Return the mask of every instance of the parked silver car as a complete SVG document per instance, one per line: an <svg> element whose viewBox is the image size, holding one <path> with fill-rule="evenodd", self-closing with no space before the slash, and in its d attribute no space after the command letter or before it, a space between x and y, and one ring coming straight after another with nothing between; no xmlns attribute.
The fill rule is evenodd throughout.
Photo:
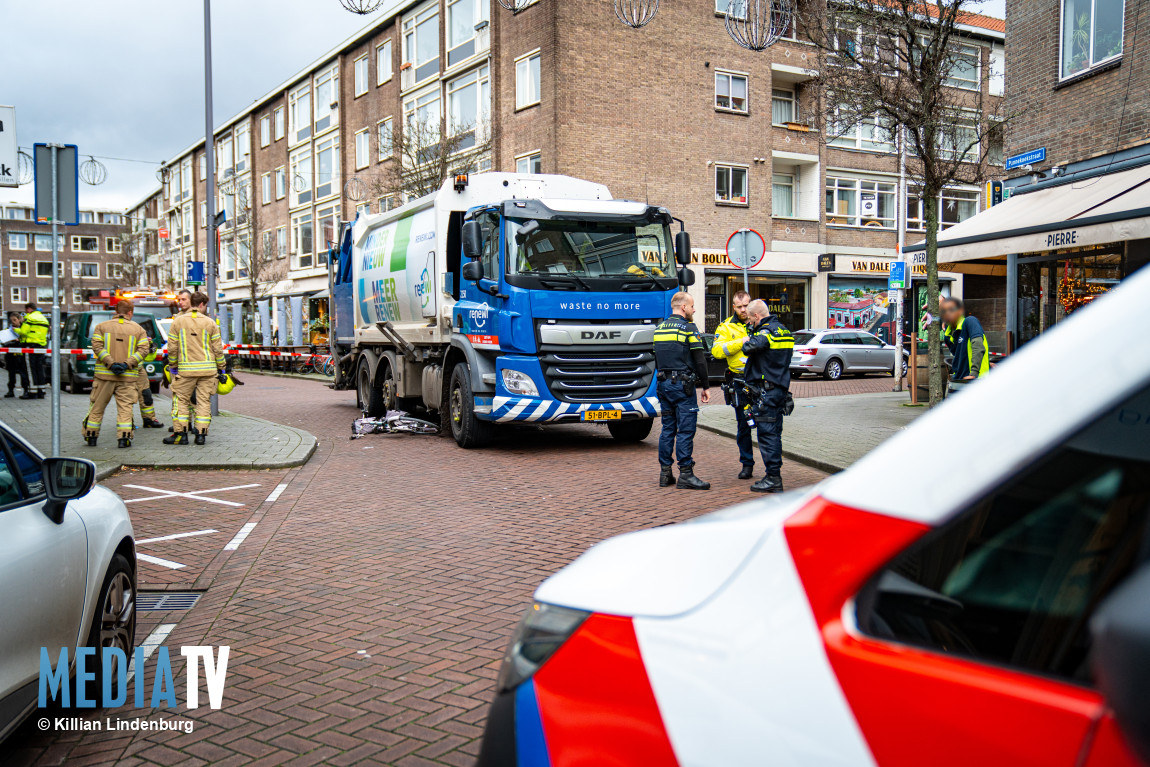
<svg viewBox="0 0 1150 767"><path fill-rule="evenodd" d="M37 707L41 648L48 648L52 664L63 646L68 648L71 670L75 668L76 647L117 647L130 659L135 645L136 607L136 562L133 531L125 505L113 491L94 486L97 467L91 461L71 458L46 458L0 422L0 667L0 742ZM104 670L97 664L96 681L90 689L99 691L103 673L118 674L115 668Z"/></svg>
<svg viewBox="0 0 1150 767"><path fill-rule="evenodd" d="M814 330L804 329L794 333L795 346L790 368L793 377L807 373L820 374L829 380L837 380L845 373L885 373L892 376L895 371L896 348L868 332L855 329ZM904 349L900 375L906 376L909 352Z"/></svg>

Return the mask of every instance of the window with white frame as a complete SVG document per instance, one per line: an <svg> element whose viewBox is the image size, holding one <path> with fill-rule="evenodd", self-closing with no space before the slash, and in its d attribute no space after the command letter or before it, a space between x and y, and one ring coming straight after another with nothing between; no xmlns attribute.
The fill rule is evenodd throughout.
<svg viewBox="0 0 1150 767"><path fill-rule="evenodd" d="M540 103L541 99L541 54L538 50L518 58L515 62L516 72L516 109L522 109Z"/></svg>
<svg viewBox="0 0 1150 767"><path fill-rule="evenodd" d="M310 137L312 130L311 105L311 87L309 82L291 92L288 107L290 129L292 136L291 143L297 143Z"/></svg>
<svg viewBox="0 0 1150 767"><path fill-rule="evenodd" d="M291 193L291 206L294 207L311 202L313 185L312 155L310 146L305 146L289 155L289 170Z"/></svg>
<svg viewBox="0 0 1150 767"><path fill-rule="evenodd" d="M781 125L798 122L799 118L798 103L795 91L790 89L772 88L772 124Z"/></svg>
<svg viewBox="0 0 1150 767"><path fill-rule="evenodd" d="M9 277L28 277L28 262L25 260L10 260L9 265Z"/></svg>
<svg viewBox="0 0 1150 767"><path fill-rule="evenodd" d="M891 229L895 227L896 211L896 184L886 182L833 176L827 175L826 180L825 207L828 225L849 226L864 226Z"/></svg>
<svg viewBox="0 0 1150 767"><path fill-rule="evenodd" d="M715 164L715 199L717 203L734 204L748 204L747 182L748 167L720 164Z"/></svg>
<svg viewBox="0 0 1150 767"><path fill-rule="evenodd" d="M875 31L864 24L855 22L844 16L836 19L836 29L831 41L833 61L840 65L858 66L865 63L881 63L884 73L897 76L898 55L897 39L889 33Z"/></svg>
<svg viewBox="0 0 1150 767"><path fill-rule="evenodd" d="M313 262L315 246L314 240L313 215L308 211L292 216L291 223L292 251L294 255L295 268L310 268Z"/></svg>
<svg viewBox="0 0 1150 767"><path fill-rule="evenodd" d="M105 266L106 275L107 279L114 280L124 279L124 266L120 263L107 263Z"/></svg>
<svg viewBox="0 0 1150 767"><path fill-rule="evenodd" d="M105 249L107 253L118 254L122 252L122 248L121 239L114 237L105 238Z"/></svg>
<svg viewBox="0 0 1150 767"><path fill-rule="evenodd" d="M117 225L122 224L122 216L118 213L106 213L100 213L100 220L102 224ZM190 179L190 160L184 161L189 164L189 171L188 176Z"/></svg>
<svg viewBox="0 0 1150 767"><path fill-rule="evenodd" d="M369 74L369 60L366 54L354 60L353 64L354 68L354 96L358 97L365 94L368 90Z"/></svg>
<svg viewBox="0 0 1150 767"><path fill-rule="evenodd" d="M315 130L316 134L323 132L338 122L338 110L335 104L338 92L338 65L334 64L316 75L315 80L315 97L314 101L315 121Z"/></svg>
<svg viewBox="0 0 1150 767"><path fill-rule="evenodd" d="M201 202L199 206L199 214L201 222L201 228L206 228L206 220L207 216L206 209L206 202Z"/></svg>
<svg viewBox="0 0 1150 767"><path fill-rule="evenodd" d="M51 287L36 287L36 302L42 304L50 304L53 300L53 291Z"/></svg>
<svg viewBox="0 0 1150 767"><path fill-rule="evenodd" d="M236 146L236 162L235 169L237 173L244 172L249 167L250 149L250 128L249 123L245 122L236 128L235 138Z"/></svg>
<svg viewBox="0 0 1150 767"><path fill-rule="evenodd" d="M8 246L10 250L26 250L28 246L28 235L25 233L8 233Z"/></svg>
<svg viewBox="0 0 1150 767"><path fill-rule="evenodd" d="M315 156L316 175L315 180L315 193L317 200L338 193L340 172L339 163L339 137L337 133L316 143Z"/></svg>
<svg viewBox="0 0 1150 767"><path fill-rule="evenodd" d="M89 224L95 222L95 218L93 212L89 211L80 211L79 216L79 222L82 224Z"/></svg>
<svg viewBox="0 0 1150 767"><path fill-rule="evenodd" d="M247 278L249 273L248 268L251 262L250 242L249 237L245 236L237 239L236 245L237 253L237 279L243 279Z"/></svg>
<svg viewBox="0 0 1150 767"><path fill-rule="evenodd" d="M283 258L287 256L288 249L287 242L287 228L283 226L276 228L276 248L275 252L277 258Z"/></svg>
<svg viewBox="0 0 1150 767"><path fill-rule="evenodd" d="M963 162L978 163L980 156L981 148L979 144L979 130L977 116L972 113L968 116L957 117L940 128L939 133L939 155L948 159L956 159Z"/></svg>
<svg viewBox="0 0 1150 767"><path fill-rule="evenodd" d="M438 73L439 67L439 6L436 2L425 6L403 19L403 53L405 66L409 64L414 69L413 82L418 83Z"/></svg>
<svg viewBox="0 0 1150 767"><path fill-rule="evenodd" d="M1062 0L1060 72L1061 79L1069 77L1119 57L1123 49L1124 0Z"/></svg>
<svg viewBox="0 0 1150 767"><path fill-rule="evenodd" d="M795 217L795 175L786 173L772 173L772 216L783 217Z"/></svg>
<svg viewBox="0 0 1150 767"><path fill-rule="evenodd" d="M75 235L71 237L71 248L72 252L76 252L95 253L99 251L99 238L91 236L81 236Z"/></svg>
<svg viewBox="0 0 1150 767"><path fill-rule="evenodd" d="M972 190L944 189L939 198L938 209L939 229L946 229L977 214L979 203L979 192ZM925 230L926 220L926 210L920 189L911 187L907 192L906 226L908 230Z"/></svg>
<svg viewBox="0 0 1150 767"><path fill-rule="evenodd" d="M284 138L285 134L285 112L284 107L280 106L275 109L272 116L274 135L274 140L279 140Z"/></svg>
<svg viewBox="0 0 1150 767"><path fill-rule="evenodd" d="M715 73L715 105L716 109L745 113L748 111L748 76L743 74L718 70Z"/></svg>
<svg viewBox="0 0 1150 767"><path fill-rule="evenodd" d="M980 90L980 84L979 76L981 60L981 47L964 43L956 43L951 46L949 59L950 71L945 84L954 87L969 90Z"/></svg>
<svg viewBox="0 0 1150 767"><path fill-rule="evenodd" d="M364 168L369 164L369 132L367 127L354 133L355 143L355 166L357 170Z"/></svg>
<svg viewBox="0 0 1150 767"><path fill-rule="evenodd" d="M261 242L261 256L266 258L274 256L275 251L275 234L273 230L266 230L262 233Z"/></svg>
<svg viewBox="0 0 1150 767"><path fill-rule="evenodd" d="M224 177L227 170L234 170L235 163L234 150L234 145L231 136L226 136L217 143L216 160L216 170L219 177Z"/></svg>
<svg viewBox="0 0 1150 767"><path fill-rule="evenodd" d="M398 207L395 195L385 195L378 200L380 213L386 212Z"/></svg>
<svg viewBox="0 0 1150 767"><path fill-rule="evenodd" d="M83 305L85 302L83 294L83 289L79 288L73 288L71 294L71 302L75 305Z"/></svg>
<svg viewBox="0 0 1150 767"><path fill-rule="evenodd" d="M489 9L489 0L447 0L447 32L448 68L475 55L477 31L482 23L488 21Z"/></svg>
<svg viewBox="0 0 1150 767"><path fill-rule="evenodd" d="M724 15L729 13L736 18L746 18L746 0L715 0L715 13Z"/></svg>
<svg viewBox="0 0 1150 767"><path fill-rule="evenodd" d="M237 261L236 250L236 243L229 239L224 245L222 261L222 269L224 276L224 280L232 280L236 279L236 265Z"/></svg>
<svg viewBox="0 0 1150 767"><path fill-rule="evenodd" d="M1002 166L1004 163L1004 124L1003 122L992 119L986 133L986 141L987 145L986 152L987 162L992 165Z"/></svg>
<svg viewBox="0 0 1150 767"><path fill-rule="evenodd" d="M404 128L409 142L426 147L439 141L441 118L442 120L441 91L438 85L409 97L404 103Z"/></svg>
<svg viewBox="0 0 1150 767"><path fill-rule="evenodd" d="M36 278L46 278L50 279L52 275L52 261L36 261ZM64 275L64 263L61 261L57 261L57 273L62 279Z"/></svg>
<svg viewBox="0 0 1150 767"><path fill-rule="evenodd" d="M72 262L72 276L75 278L84 278L86 279L99 277L99 263L95 262Z"/></svg>
<svg viewBox="0 0 1150 767"><path fill-rule="evenodd" d="M391 158L394 152L392 134L392 118L388 117L378 123L377 128L377 143L378 161L383 161Z"/></svg>
<svg viewBox="0 0 1150 767"><path fill-rule="evenodd" d="M51 234L36 234L33 236L34 244L34 250L42 252L51 252L52 248L52 238ZM57 235L56 243L58 251L64 251L64 235Z"/></svg>
<svg viewBox="0 0 1150 767"><path fill-rule="evenodd" d="M393 75L393 61L392 42L389 38L376 47L377 81L377 85L381 85L389 81Z"/></svg>
<svg viewBox="0 0 1150 767"><path fill-rule="evenodd" d="M10 287L10 301L18 304L27 302L28 292L28 288L24 287Z"/></svg>
<svg viewBox="0 0 1150 767"><path fill-rule="evenodd" d="M542 173L541 164L541 152L538 151L522 155L516 157L516 167L517 173L524 174L538 174Z"/></svg>
<svg viewBox="0 0 1150 767"><path fill-rule="evenodd" d="M199 178L201 181L206 180L206 154L201 154L198 159L199 174Z"/></svg>
<svg viewBox="0 0 1150 767"><path fill-rule="evenodd" d="M890 153L895 151L894 132L878 116L866 117L855 123L848 123L839 116L843 110L837 107L828 118L828 143L834 146L855 149Z"/></svg>
<svg viewBox="0 0 1150 767"><path fill-rule="evenodd" d="M272 180L271 173L264 173L261 177L261 204L265 205L270 203L272 199Z"/></svg>
<svg viewBox="0 0 1150 767"><path fill-rule="evenodd" d="M6 209L6 215L9 220L30 220L28 209L20 207L10 207Z"/></svg>
<svg viewBox="0 0 1150 767"><path fill-rule="evenodd" d="M489 67L484 65L448 82L447 86L448 126L449 135L463 134L457 148L462 150L474 147L482 137L488 121L490 108L490 84Z"/></svg>
<svg viewBox="0 0 1150 767"><path fill-rule="evenodd" d="M269 114L260 118L260 143L261 147L267 147L271 142L271 118Z"/></svg>
<svg viewBox="0 0 1150 767"><path fill-rule="evenodd" d="M181 191L179 199L182 200L190 198L192 194L192 160L189 156L182 161L179 170L179 175ZM109 220L104 223L114 223Z"/></svg>
<svg viewBox="0 0 1150 767"><path fill-rule="evenodd" d="M283 199L286 194L287 188L285 168L282 165L274 170L275 194L276 200Z"/></svg>
<svg viewBox="0 0 1150 767"><path fill-rule="evenodd" d="M337 204L317 210L317 247L320 253L325 252L336 243L338 238L339 208Z"/></svg>

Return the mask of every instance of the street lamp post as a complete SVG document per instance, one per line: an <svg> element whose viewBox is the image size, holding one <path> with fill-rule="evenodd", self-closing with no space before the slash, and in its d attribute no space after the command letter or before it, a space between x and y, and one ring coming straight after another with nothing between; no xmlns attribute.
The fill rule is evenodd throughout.
<svg viewBox="0 0 1150 767"><path fill-rule="evenodd" d="M206 184L206 212L207 260L205 264L205 287L208 299L209 315L215 321L217 308L216 295L216 280L217 248L215 214L215 204L216 200L213 117L213 103L210 0L204 0L204 65L205 87L205 142ZM211 398L211 416L218 415L218 396L213 394Z"/></svg>

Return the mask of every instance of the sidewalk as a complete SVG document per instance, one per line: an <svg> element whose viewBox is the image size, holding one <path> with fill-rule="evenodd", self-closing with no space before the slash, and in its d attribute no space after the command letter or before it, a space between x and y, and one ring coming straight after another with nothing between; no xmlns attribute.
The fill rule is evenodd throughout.
<svg viewBox="0 0 1150 767"><path fill-rule="evenodd" d="M125 467L208 469L277 469L303 465L316 449L317 439L308 432L257 418L223 411L212 420L207 445L172 446L161 444L171 424L171 401L166 392L154 396L157 416L166 426L161 429L137 428L131 449L117 448L115 402L110 402L105 413L98 447L88 447L82 438L80 425L89 407L89 396L61 392L61 455L87 458L96 462L100 480ZM0 399L0 419L47 455L51 449L50 397L41 400ZM136 425L140 424L139 410L135 409Z"/></svg>
<svg viewBox="0 0 1150 767"><path fill-rule="evenodd" d="M785 457L828 472L842 471L894 433L904 428L928 408L910 406L908 393L887 392L796 399L794 413L786 418L783 433L783 452ZM700 428L735 438L734 410L728 405L702 405L698 424Z"/></svg>

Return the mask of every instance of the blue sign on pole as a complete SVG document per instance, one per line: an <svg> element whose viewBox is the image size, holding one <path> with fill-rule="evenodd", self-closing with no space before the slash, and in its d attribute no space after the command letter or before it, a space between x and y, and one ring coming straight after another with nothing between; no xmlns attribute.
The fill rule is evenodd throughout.
<svg viewBox="0 0 1150 767"><path fill-rule="evenodd" d="M893 290L905 289L906 262L901 261L892 261L890 265L890 270L888 280L888 289Z"/></svg>
<svg viewBox="0 0 1150 767"><path fill-rule="evenodd" d="M1005 160L1005 169L1009 170L1027 165L1032 165L1046 160L1046 148L1042 147L1027 152L1010 157Z"/></svg>
<svg viewBox="0 0 1150 767"><path fill-rule="evenodd" d="M186 283L190 285L202 285L205 281L205 266L204 262L198 261L188 261L187 266Z"/></svg>

